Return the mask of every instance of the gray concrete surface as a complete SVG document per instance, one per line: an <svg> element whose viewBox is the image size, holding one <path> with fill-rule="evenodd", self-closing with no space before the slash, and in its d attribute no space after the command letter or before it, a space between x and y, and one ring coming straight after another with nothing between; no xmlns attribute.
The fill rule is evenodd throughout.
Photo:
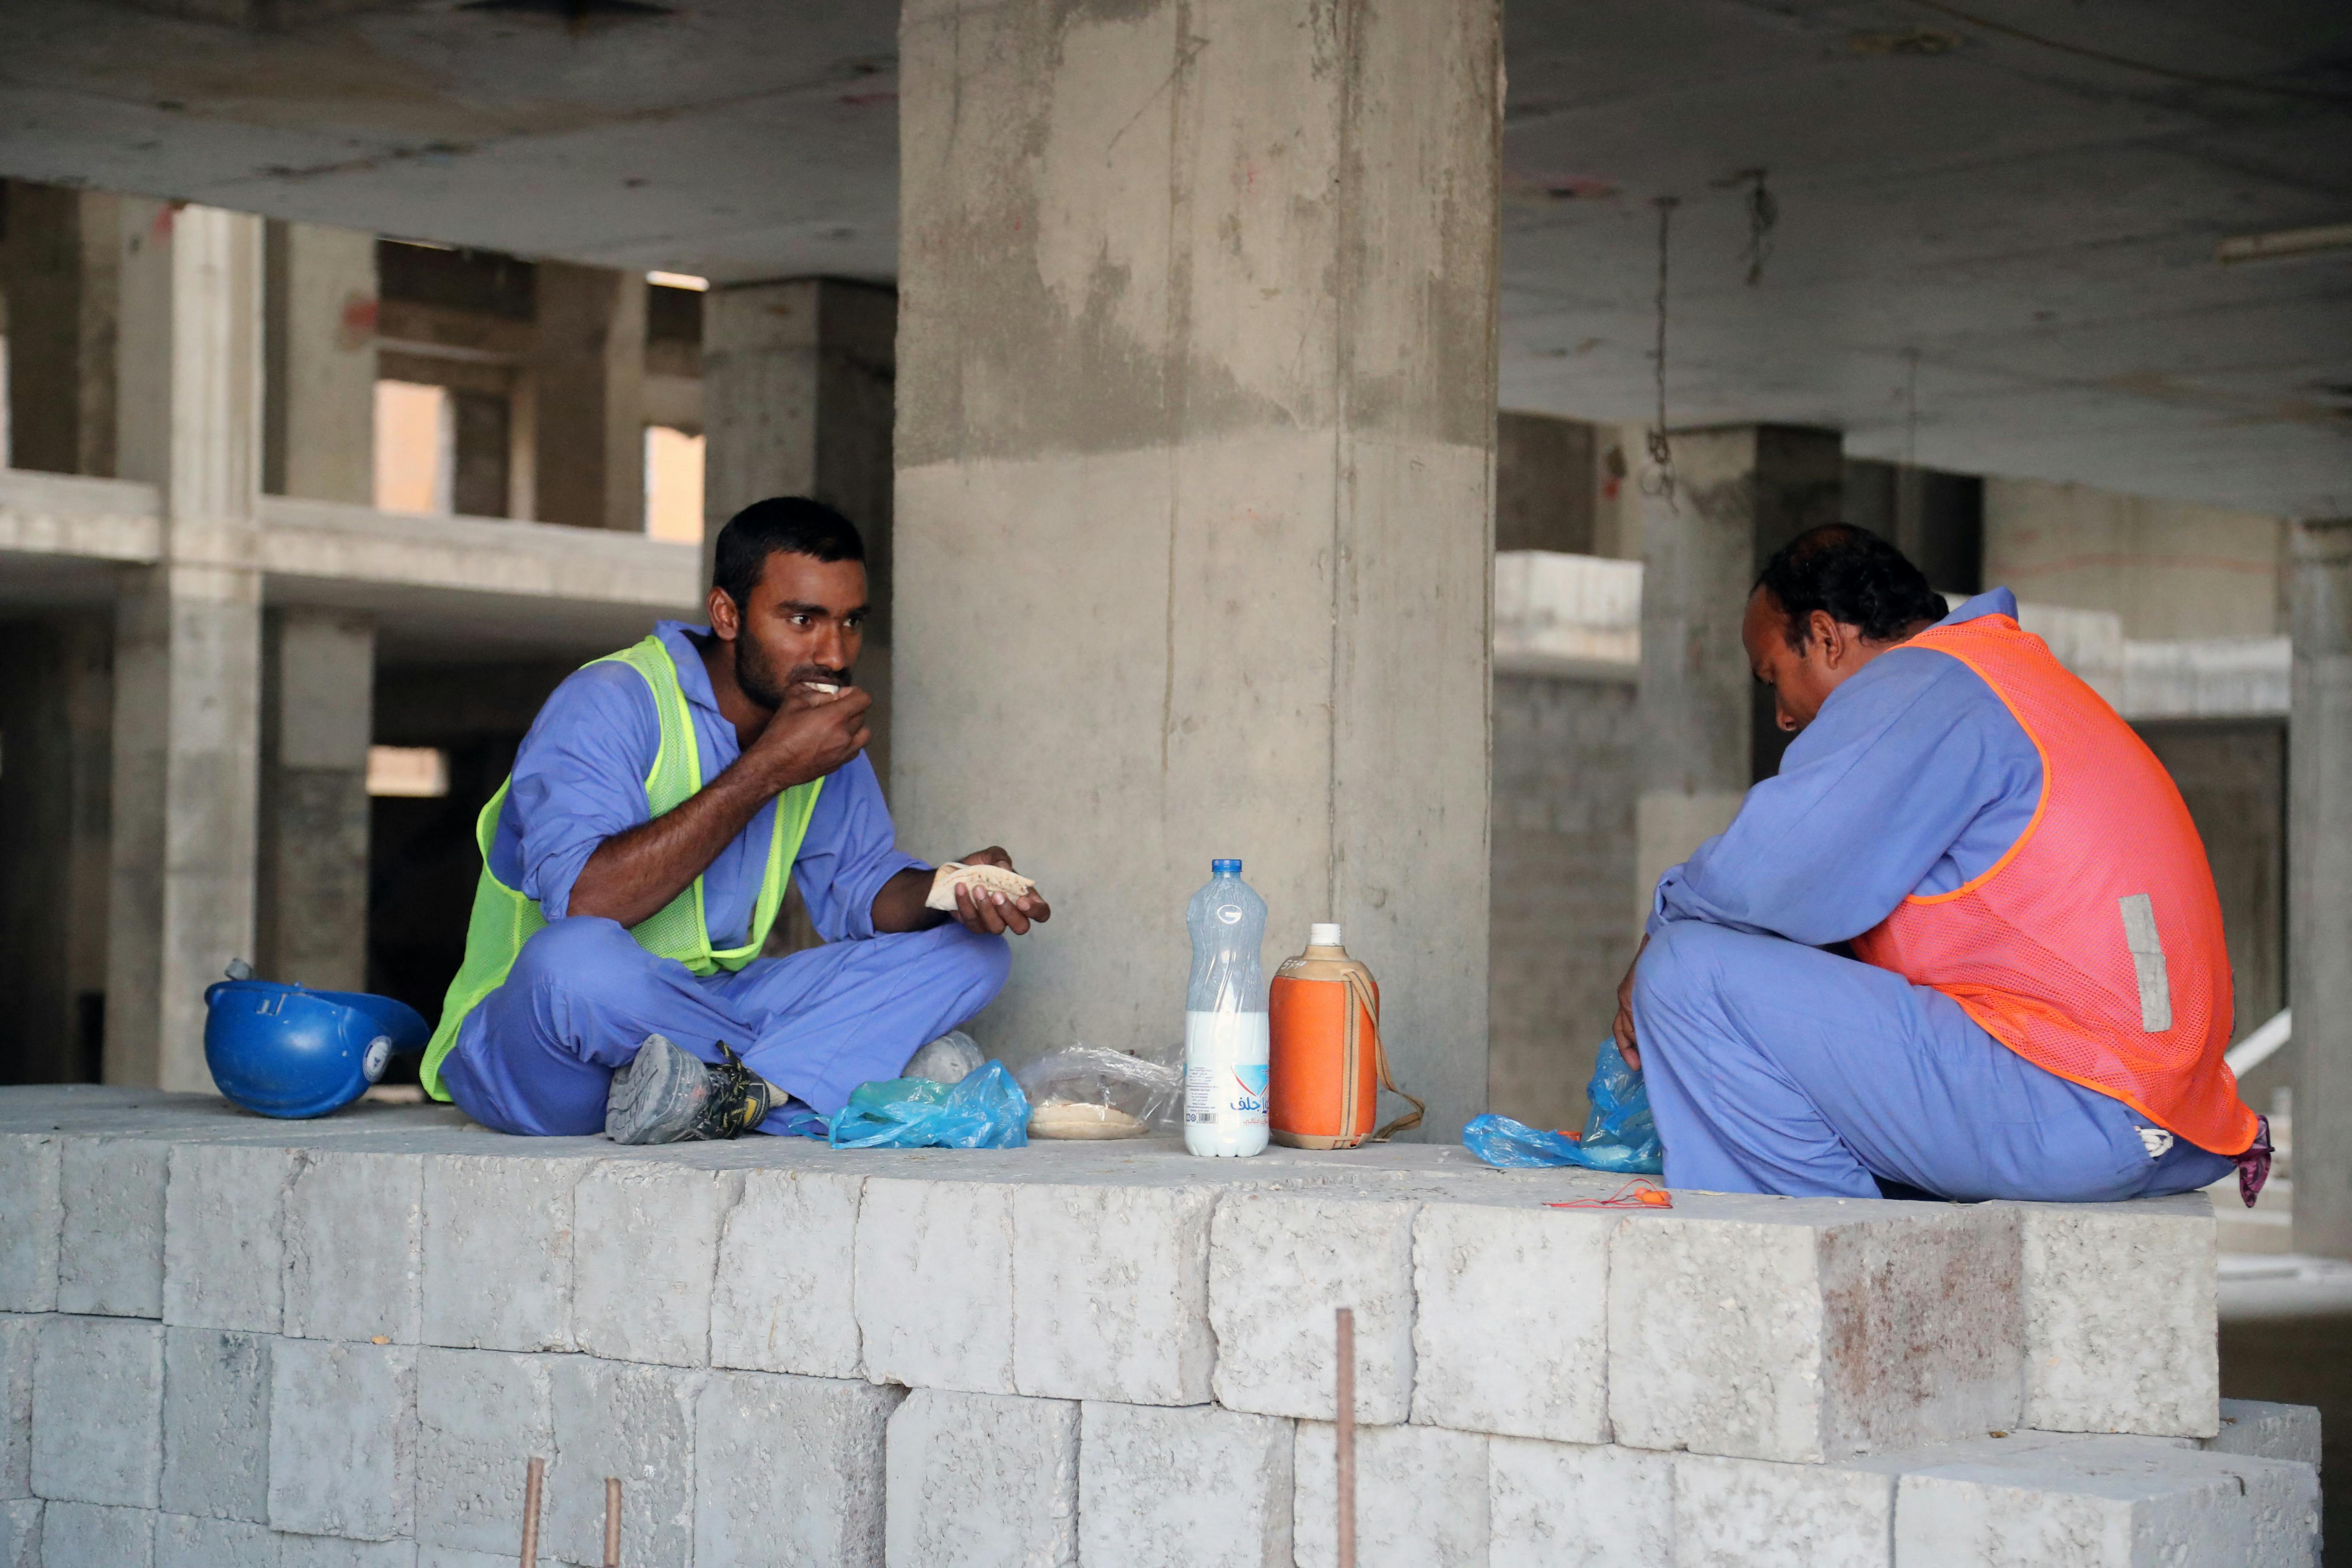
<svg viewBox="0 0 2352 1568"><path fill-rule="evenodd" d="M2295 1089L2295 1246L2300 1251L2352 1258L2352 966L2345 958L2352 950L2352 520L2300 522L2293 537L2294 708L2290 760L2289 973L2299 1056Z"/></svg>

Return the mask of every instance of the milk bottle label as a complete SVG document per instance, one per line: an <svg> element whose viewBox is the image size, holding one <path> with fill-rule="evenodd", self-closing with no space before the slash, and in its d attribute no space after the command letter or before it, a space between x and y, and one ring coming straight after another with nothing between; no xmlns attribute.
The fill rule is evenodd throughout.
<svg viewBox="0 0 2352 1568"><path fill-rule="evenodd" d="M1185 1119L1188 1125L1264 1125L1267 1121L1269 1059L1268 1016L1265 1013L1187 1012L1187 1071Z"/></svg>

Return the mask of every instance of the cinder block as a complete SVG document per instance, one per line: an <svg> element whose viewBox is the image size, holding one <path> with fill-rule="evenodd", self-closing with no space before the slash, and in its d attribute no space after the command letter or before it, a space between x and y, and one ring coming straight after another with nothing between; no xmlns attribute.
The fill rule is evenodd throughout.
<svg viewBox="0 0 2352 1568"><path fill-rule="evenodd" d="M415 1542L406 1540L375 1542L297 1534L280 1535L280 1568L415 1568L419 1556Z"/></svg>
<svg viewBox="0 0 2352 1568"><path fill-rule="evenodd" d="M1623 1217L1614 1214L1433 1203L1423 1207L1414 1223L1413 1423L1590 1445L1608 1442L1607 1289L1610 1237Z"/></svg>
<svg viewBox="0 0 2352 1568"><path fill-rule="evenodd" d="M573 1333L581 1352L614 1360L688 1367L709 1364L712 1294L721 1223L741 1181L740 1173L615 1159L593 1167L575 1188Z"/></svg>
<svg viewBox="0 0 2352 1568"><path fill-rule="evenodd" d="M757 1563L781 1568L881 1568L885 1561L885 1449L887 1423L904 1394L894 1387L867 1383L737 1371L711 1373L698 1393L695 1433L695 1563Z"/></svg>
<svg viewBox="0 0 2352 1568"><path fill-rule="evenodd" d="M0 1314L0 1500L32 1497L31 1478L33 1394L35 1371L44 1315Z"/></svg>
<svg viewBox="0 0 2352 1568"><path fill-rule="evenodd" d="M162 1317L165 1195L170 1144L165 1142L127 1138L71 1138L62 1141L60 1169L62 1226L58 1305L60 1311L154 1319Z"/></svg>
<svg viewBox="0 0 2352 1568"><path fill-rule="evenodd" d="M265 1523L268 1521L271 1358L277 1337L206 1329L166 1328L164 1344L163 1453L161 1492L162 1507L174 1513Z"/></svg>
<svg viewBox="0 0 2352 1568"><path fill-rule="evenodd" d="M1006 1394L1013 1393L1012 1188L999 1184L876 1178L866 1183L856 1235L854 1296L867 1378L925 1389Z"/></svg>
<svg viewBox="0 0 2352 1568"><path fill-rule="evenodd" d="M887 1443L887 1556L890 1568L1072 1568L1076 1563L1080 1412L1076 1403L917 1388L889 1418Z"/></svg>
<svg viewBox="0 0 2352 1568"><path fill-rule="evenodd" d="M195 1517L167 1512L158 1516L155 1533L155 1568L281 1568L279 1544L282 1538L263 1525L234 1520Z"/></svg>
<svg viewBox="0 0 2352 1568"><path fill-rule="evenodd" d="M452 1548L436 1547L420 1542L417 1549L416 1568L514 1568L518 1559L515 1551L509 1550L498 1553L485 1553Z"/></svg>
<svg viewBox="0 0 2352 1568"><path fill-rule="evenodd" d="M416 1568L514 1568L519 1559L513 1549L499 1553L485 1553L452 1548L436 1547L420 1542L417 1549Z"/></svg>
<svg viewBox="0 0 2352 1568"><path fill-rule="evenodd" d="M286 1339L278 1342L271 1352L269 1521L275 1530L363 1541L389 1541L413 1535L416 1435L415 1348L404 1346Z"/></svg>
<svg viewBox="0 0 2352 1568"><path fill-rule="evenodd" d="M62 1211L60 1194L60 1140L53 1135L0 1134L0 1310L26 1313L50 1312L57 1308Z"/></svg>
<svg viewBox="0 0 2352 1568"><path fill-rule="evenodd" d="M179 1143L172 1147L166 1189L163 1303L165 1321L176 1325L278 1334L283 1328L284 1202L287 1189L306 1155L296 1150L229 1144Z"/></svg>
<svg viewBox="0 0 2352 1568"><path fill-rule="evenodd" d="M1013 1194L1014 1381L1022 1394L1182 1406L1208 1403L1216 1349L1208 1317L1208 1257L1215 1194L1208 1188L1098 1184L1019 1185Z"/></svg>
<svg viewBox="0 0 2352 1568"><path fill-rule="evenodd" d="M1671 1568L1674 1563L1674 1455L1619 1447L1569 1444L1497 1436L1489 1440L1489 1568Z"/></svg>
<svg viewBox="0 0 2352 1568"><path fill-rule="evenodd" d="M2200 1193L2182 1198L2081 1205L2021 1205L2027 1332L2024 1422L2044 1429L2203 1437L2220 1430L2215 1229L2210 1205Z"/></svg>
<svg viewBox="0 0 2352 1568"><path fill-rule="evenodd" d="M519 1352L571 1350L574 1187L592 1163L586 1160L444 1155L427 1162L424 1178L424 1342L445 1346Z"/></svg>
<svg viewBox="0 0 2352 1568"><path fill-rule="evenodd" d="M1211 1406L1174 1408L1087 1401L1082 1407L1079 1455L1079 1561L1127 1568L1293 1568L1294 1424L1287 1419L1234 1413Z"/></svg>
<svg viewBox="0 0 2352 1568"><path fill-rule="evenodd" d="M419 1336L421 1310L422 1154L331 1152L317 1152L295 1175L286 1196L285 1334L302 1338L416 1343Z"/></svg>
<svg viewBox="0 0 2352 1568"><path fill-rule="evenodd" d="M1482 1436L1426 1426L1360 1426L1356 1431L1358 1563L1363 1568L1486 1568L1489 1544L1487 1440ZM1297 1429L1293 1525L1297 1568L1334 1568L1337 1563L1336 1429L1328 1423L1302 1420Z"/></svg>
<svg viewBox="0 0 2352 1568"><path fill-rule="evenodd" d="M1216 1402L1233 1410L1314 1419L1333 1416L1336 1394L1335 1308L1348 1305L1354 1312L1358 1420L1376 1424L1403 1423L1411 1414L1413 1370L1412 1204L1290 1193L1225 1193L1219 1201L1211 1235L1209 1311L1218 1347L1213 1383Z"/></svg>
<svg viewBox="0 0 2352 1568"><path fill-rule="evenodd" d="M155 1568L155 1512L147 1509L49 1500L42 1511L40 1563L47 1568Z"/></svg>
<svg viewBox="0 0 2352 1568"><path fill-rule="evenodd" d="M1792 1464L1691 1454L1675 1458L1673 1521L1674 1564L1682 1568L1891 1568L1895 1477L1882 1470L1833 1464Z"/></svg>
<svg viewBox="0 0 2352 1568"><path fill-rule="evenodd" d="M534 1456L552 1459L556 1452L549 1356L426 1347L419 1351L417 1365L418 1417L416 1536L424 1544L483 1552L512 1551L520 1538L528 1459Z"/></svg>
<svg viewBox="0 0 2352 1568"><path fill-rule="evenodd" d="M717 1366L836 1378L856 1378L863 1373L854 1297L854 1252L863 1177L807 1171L766 1169L744 1172L742 1192L724 1221L712 1299L711 1361Z"/></svg>
<svg viewBox="0 0 2352 1568"><path fill-rule="evenodd" d="M706 1373L566 1355L549 1359L556 1447L543 1515L542 1550L565 1563L591 1565L602 1563L604 1478L624 1478L623 1562L635 1563L687 1563L692 1560L695 1474L694 1407Z"/></svg>
<svg viewBox="0 0 2352 1568"><path fill-rule="evenodd" d="M1626 1446L1807 1463L2017 1428L2024 1334L2018 1226L2013 1209L1816 1199L1691 1196L1674 1214L1629 1216L1612 1239L1609 1286L1608 1401L1614 1440Z"/></svg>
<svg viewBox="0 0 2352 1568"><path fill-rule="evenodd" d="M1895 1521L1895 1552L1904 1568L1974 1568L1980 1563L2063 1562L2082 1568L2135 1568L2143 1563L2243 1564L2247 1568L2308 1568L2318 1560L2318 1497L2315 1472L2300 1464L2178 1448L2162 1443L2119 1439L2073 1443L2001 1461L1928 1467L1902 1477Z"/></svg>
<svg viewBox="0 0 2352 1568"><path fill-rule="evenodd" d="M0 1568L42 1568L41 1536L43 1504L38 1499L17 1499L0 1503Z"/></svg>
<svg viewBox="0 0 2352 1568"><path fill-rule="evenodd" d="M2220 1433L2199 1445L2210 1451L2299 1462L2315 1467L2321 1463L2322 1443L2321 1412L2314 1406L2227 1399L2220 1401Z"/></svg>
<svg viewBox="0 0 2352 1568"><path fill-rule="evenodd" d="M122 1319L56 1316L44 1321L36 1367L33 1405L32 1490L46 1499L153 1510L158 1505L162 1440L163 1327L158 1323Z"/></svg>

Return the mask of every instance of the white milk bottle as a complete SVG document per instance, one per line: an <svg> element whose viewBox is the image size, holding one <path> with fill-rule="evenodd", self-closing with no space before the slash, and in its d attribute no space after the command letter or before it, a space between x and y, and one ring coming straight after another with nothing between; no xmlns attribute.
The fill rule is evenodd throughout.
<svg viewBox="0 0 2352 1568"><path fill-rule="evenodd" d="M1262 971L1261 950L1268 911L1263 900L1241 879L1241 860L1219 858L1212 861L1213 879L1190 900L1187 917L1194 948L1186 1013L1185 1141L1192 1155L1230 1157L1254 1155L1266 1148L1269 1133L1267 1093L1269 1052L1267 985Z"/></svg>

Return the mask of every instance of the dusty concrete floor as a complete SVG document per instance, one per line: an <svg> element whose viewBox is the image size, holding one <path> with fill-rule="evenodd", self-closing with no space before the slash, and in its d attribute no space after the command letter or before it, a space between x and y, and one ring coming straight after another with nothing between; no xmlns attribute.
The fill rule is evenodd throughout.
<svg viewBox="0 0 2352 1568"><path fill-rule="evenodd" d="M2336 1559L2352 1563L2352 1265L2289 1258L2224 1259L2221 1289L2221 1377L2223 1396L2316 1405L2322 1413L2324 1542L2339 1543Z"/></svg>

